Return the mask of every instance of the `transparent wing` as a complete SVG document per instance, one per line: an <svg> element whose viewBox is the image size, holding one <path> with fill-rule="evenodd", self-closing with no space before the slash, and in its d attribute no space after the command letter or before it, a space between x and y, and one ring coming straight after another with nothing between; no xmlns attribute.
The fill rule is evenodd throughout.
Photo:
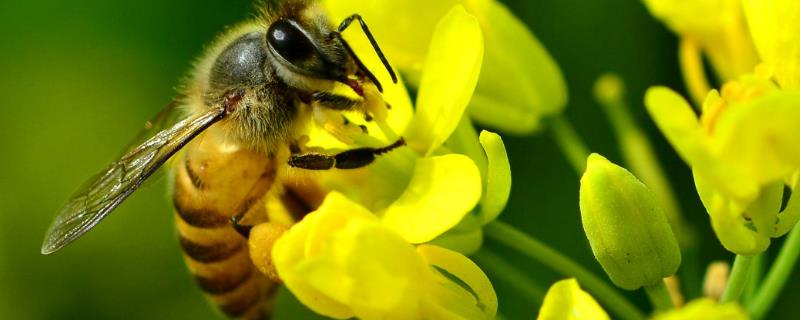
<svg viewBox="0 0 800 320"><path fill-rule="evenodd" d="M62 209L47 232L41 251L44 254L50 254L62 248L87 232L96 225L132 193L167 160L191 140L211 125L224 117L225 109L220 106L198 116L182 120L168 129L160 131L152 137L131 150L103 171L85 183L83 187L74 195Z"/></svg>
<svg viewBox="0 0 800 320"><path fill-rule="evenodd" d="M157 114L153 118L146 122L136 137L129 142L123 150L123 153L119 156L121 157L136 148L144 142L163 130L175 124L183 118L183 115L179 107L179 99L175 99L167 105Z"/></svg>
<svg viewBox="0 0 800 320"><path fill-rule="evenodd" d="M153 137L160 132L174 125L181 120L186 118L186 114L183 109L179 107L181 99L175 99L159 111L160 112L143 124L138 134L131 140L128 143L116 157L121 158L144 143L144 142ZM144 188L162 179L165 175L165 170L158 169L138 188Z"/></svg>

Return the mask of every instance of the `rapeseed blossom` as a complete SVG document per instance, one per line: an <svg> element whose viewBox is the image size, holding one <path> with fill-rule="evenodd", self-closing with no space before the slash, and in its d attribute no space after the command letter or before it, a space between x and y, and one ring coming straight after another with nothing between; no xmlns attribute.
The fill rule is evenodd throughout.
<svg viewBox="0 0 800 320"><path fill-rule="evenodd" d="M784 185L794 188L797 183L796 174L800 168L800 131L795 127L800 119L800 91L780 89L768 79L760 75L747 75L736 81L729 82L719 91L711 91L705 101L699 120L686 101L670 89L658 87L648 90L645 101L650 114L667 139L692 169L698 193L710 216L714 230L725 248L735 253L750 255L764 251L770 243L770 238L785 234L798 220L799 214L794 194L784 212L780 211Z"/></svg>
<svg viewBox="0 0 800 320"><path fill-rule="evenodd" d="M503 210L510 186L510 172L502 140L495 134L483 132L479 137L463 115L477 82L483 55L483 37L477 20L460 6L454 6L438 23L421 77L415 109L401 85L387 87L384 98L392 108L384 115L377 114L371 123L365 123L369 133L351 132L342 127L324 128L310 134L309 146L329 149L344 144L382 144L402 136L408 146L383 155L372 165L356 171L319 173L315 178L329 193L320 207L310 213L278 237L271 248L271 261L256 263L266 269L274 268L276 276L309 308L323 315L338 318L356 317L369 319L390 318L494 318L497 302L491 283L477 266L461 254L431 243L458 225L466 225L457 234L440 241L464 251L476 250L481 244L480 225L494 219ZM456 48L462 54L456 57L440 54ZM256 248L252 256L265 256ZM376 92L368 92L366 99L372 99ZM448 143L454 135L458 143Z"/></svg>
<svg viewBox="0 0 800 320"><path fill-rule="evenodd" d="M332 192L318 209L307 216L283 235L275 244L272 254L278 276L301 302L316 312L335 318L389 319L438 318L493 319L497 308L496 297L490 282L477 266L461 254L432 245L415 246L407 241L406 230L399 230L382 221L371 212L336 192Z"/></svg>
<svg viewBox="0 0 800 320"><path fill-rule="evenodd" d="M527 134L540 130L543 118L561 113L566 106L567 92L563 77L555 62L531 32L505 7L496 0L395 1L389 0L361 1L325 0L325 4L334 19L342 19L356 11L369 23L371 29L379 39L389 58L414 87L420 85L426 59L431 53L437 53L429 47L436 45L431 36L440 18L455 5L461 5L474 16L480 25L485 43L484 60L477 86L469 104L468 114L478 123L494 128L506 133ZM455 60L464 53L455 49L438 53ZM450 80L454 76L442 75Z"/></svg>

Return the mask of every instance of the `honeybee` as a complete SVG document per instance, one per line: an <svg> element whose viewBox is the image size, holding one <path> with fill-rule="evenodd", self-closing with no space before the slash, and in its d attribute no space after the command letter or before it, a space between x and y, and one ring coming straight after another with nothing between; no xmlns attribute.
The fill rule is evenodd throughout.
<svg viewBox="0 0 800 320"><path fill-rule="evenodd" d="M263 222L264 197L282 177L280 168L286 165L308 170L349 169L367 166L379 155L405 144L402 138L393 144L378 148L359 148L333 154L304 149L302 141L307 123L319 113L362 110L368 118L367 101L382 93L382 84L366 67L340 34L354 22L358 23L394 82L398 80L362 18L356 14L347 18L336 28L332 26L318 3L306 0L264 1L259 17L226 32L200 59L177 99L150 122L124 155L86 183L65 205L48 230L41 251L44 255L56 252L93 228L171 158L174 183L172 192L179 240L187 264L201 289L229 317L258 318L269 312L265 307L276 286L276 282L255 269L247 248L248 231L253 224ZM332 91L337 82L351 88L355 95L345 95ZM180 120L168 127L169 119L182 113ZM254 214L250 226L241 223Z"/></svg>

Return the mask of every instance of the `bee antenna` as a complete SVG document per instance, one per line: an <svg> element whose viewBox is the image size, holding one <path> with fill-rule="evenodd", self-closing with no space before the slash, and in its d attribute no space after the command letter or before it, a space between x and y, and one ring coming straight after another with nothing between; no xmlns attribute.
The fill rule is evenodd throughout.
<svg viewBox="0 0 800 320"><path fill-rule="evenodd" d="M337 38L347 51L349 55L353 58L357 66L359 71L364 73L369 78L371 82L375 84L379 92L383 93L383 89L381 84L379 81L371 71L369 71L363 63L358 57L347 42L342 38L341 34L337 31L338 32L332 32L333 37ZM346 83L346 79L342 81Z"/></svg>
<svg viewBox="0 0 800 320"><path fill-rule="evenodd" d="M340 25L337 30L340 33L347 29L354 20L358 20L359 23L362 29L379 58L388 72L392 80L396 85L397 81L397 77L394 71L389 64L389 63L369 29L367 25L359 14L353 14L345 19ZM350 50L352 54L352 50Z"/></svg>

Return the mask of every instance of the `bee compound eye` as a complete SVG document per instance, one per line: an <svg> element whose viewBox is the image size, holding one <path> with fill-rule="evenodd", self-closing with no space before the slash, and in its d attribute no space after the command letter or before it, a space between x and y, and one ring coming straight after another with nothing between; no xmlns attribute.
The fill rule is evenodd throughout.
<svg viewBox="0 0 800 320"><path fill-rule="evenodd" d="M294 64L311 58L315 51L314 47L308 38L299 28L295 23L283 19L275 22L269 27L267 34L267 41L270 47L283 58L289 62Z"/></svg>

